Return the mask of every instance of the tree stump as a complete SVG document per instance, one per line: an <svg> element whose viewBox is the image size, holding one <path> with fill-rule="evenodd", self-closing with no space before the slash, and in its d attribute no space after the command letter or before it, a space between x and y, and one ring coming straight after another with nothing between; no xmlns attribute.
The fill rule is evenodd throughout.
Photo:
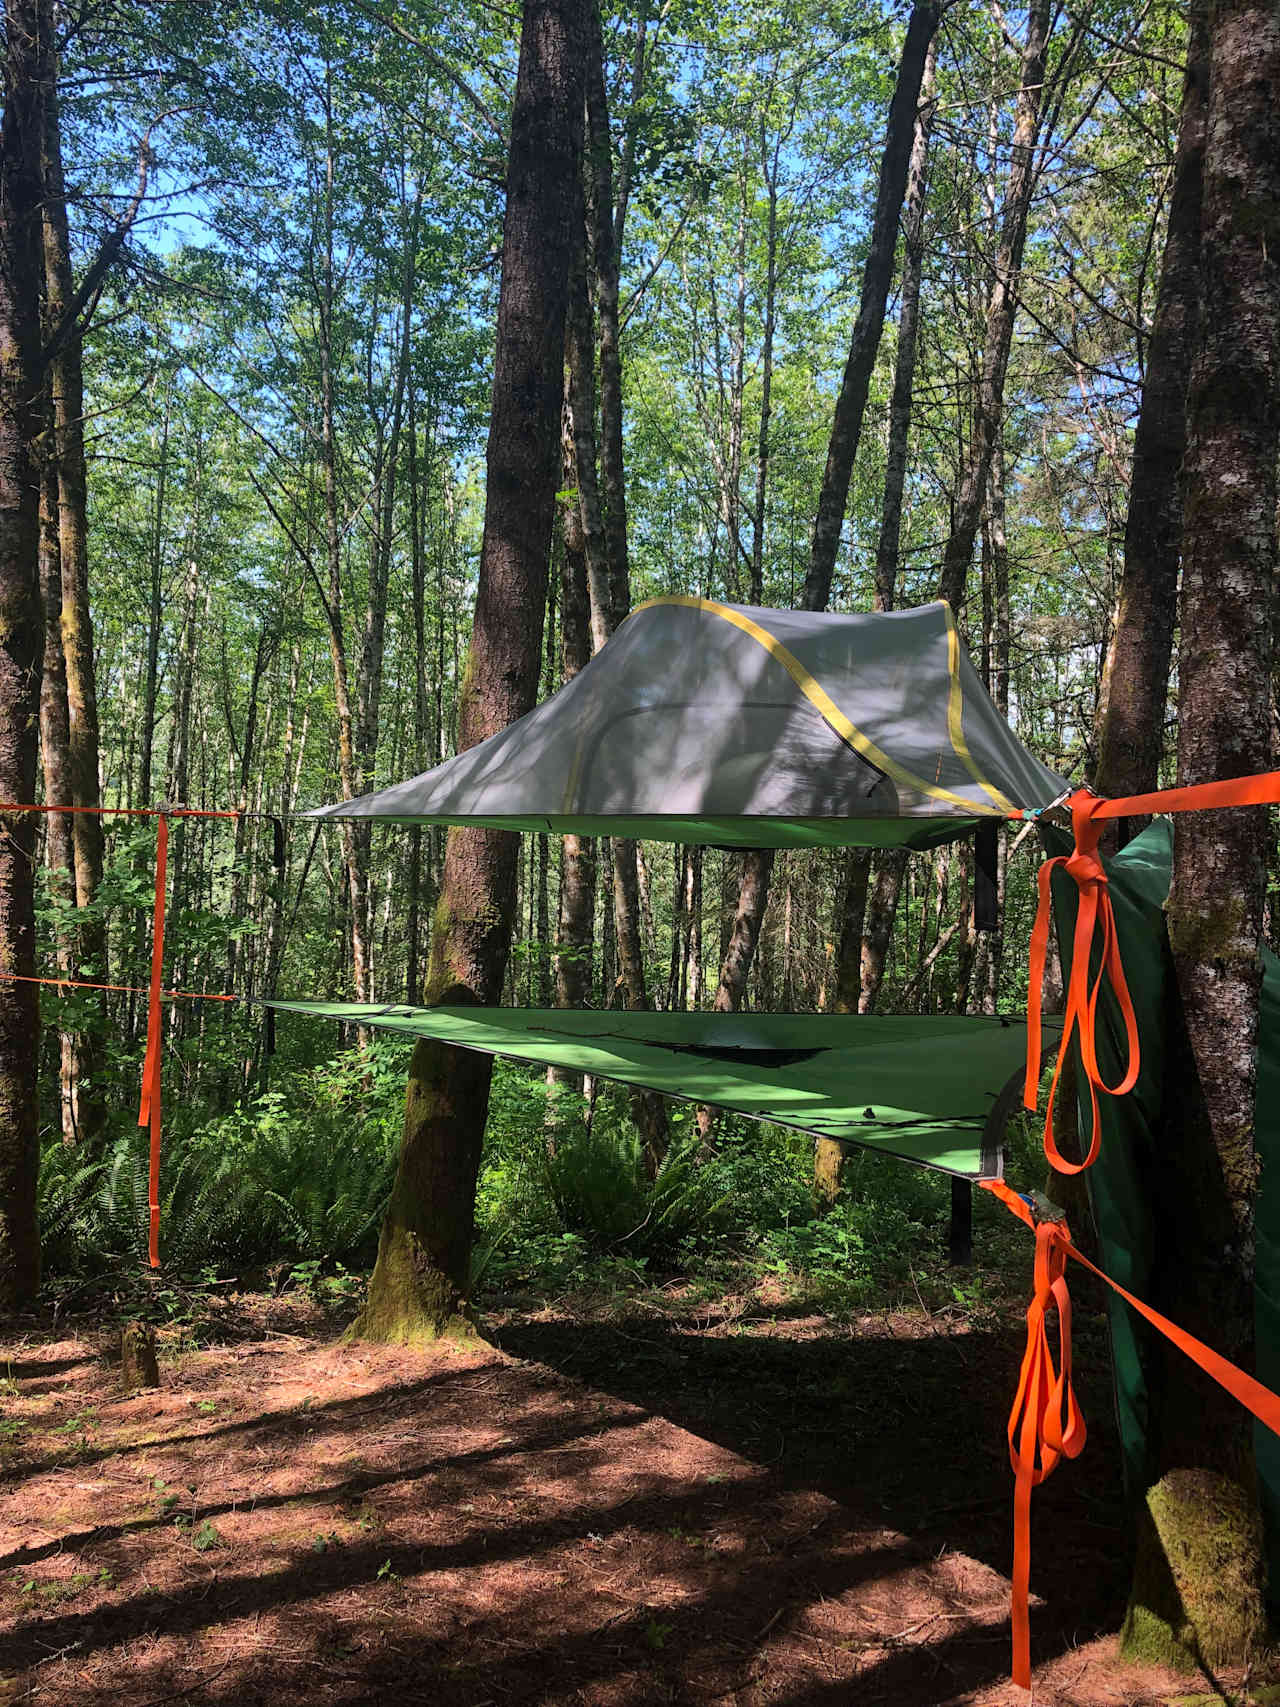
<svg viewBox="0 0 1280 1707"><path fill-rule="evenodd" d="M121 1368L122 1384L127 1392L159 1387L160 1383L156 1347L156 1336L154 1326L140 1321L133 1321L124 1326L121 1337Z"/></svg>

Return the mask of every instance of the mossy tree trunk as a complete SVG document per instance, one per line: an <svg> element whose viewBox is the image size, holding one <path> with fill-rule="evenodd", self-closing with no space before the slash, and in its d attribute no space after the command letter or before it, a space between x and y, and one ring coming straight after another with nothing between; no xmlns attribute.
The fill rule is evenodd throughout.
<svg viewBox="0 0 1280 1707"><path fill-rule="evenodd" d="M52 17L46 0L6 0L2 117L0 121L0 797L17 803L34 800L43 632L39 568L39 470L35 448L44 422L40 336L40 292L43 108L51 71ZM39 1284L39 1240L36 1216L38 1003L34 984L0 982L0 1310L30 1302ZM6 818L0 838L0 971L30 977L34 972L34 819L30 813Z"/></svg>
<svg viewBox="0 0 1280 1707"><path fill-rule="evenodd" d="M464 750L505 727L532 707L538 687L559 456L565 318L571 232L583 123L583 25L580 0L526 0L511 131L501 280L488 452L485 517L475 618L459 713L459 747ZM386 1341L412 1342L466 1329L474 1204L491 1075L491 1060L423 1039L411 1059L401 1155L365 1309L353 1332ZM449 831L425 994L426 1003L496 1001L503 987L516 899L517 836L481 828Z"/></svg>
<svg viewBox="0 0 1280 1707"><path fill-rule="evenodd" d="M1180 621L1178 781L1183 785L1266 770L1271 762L1269 695L1276 560L1276 469L1280 440L1280 108L1280 11L1271 0L1221 0L1211 11L1210 75L1201 224L1200 328L1188 390ZM1177 987L1176 1036L1154 1208L1160 1239L1154 1283L1156 1305L1242 1367L1251 1367L1254 1335L1255 1065L1265 873L1266 813L1236 809L1177 818L1168 916ZM1135 1656L1224 1664L1243 1663L1265 1638L1262 1547L1249 1417L1229 1397L1161 1342L1151 1370L1151 1464L1125 1643Z"/></svg>
<svg viewBox="0 0 1280 1707"><path fill-rule="evenodd" d="M1164 748L1165 719L1183 534L1181 475L1186 439L1186 402L1190 364L1197 337L1201 208L1209 66L1208 0L1193 6L1168 225L1134 448L1122 576L1118 592L1114 630L1104 670L1098 717L1098 761L1092 782L1100 793L1116 796L1149 792L1157 787Z"/></svg>

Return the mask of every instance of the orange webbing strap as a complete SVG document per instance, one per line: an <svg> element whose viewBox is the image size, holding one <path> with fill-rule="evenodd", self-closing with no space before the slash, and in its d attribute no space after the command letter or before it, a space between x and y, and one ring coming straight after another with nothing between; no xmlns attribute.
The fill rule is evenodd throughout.
<svg viewBox="0 0 1280 1707"><path fill-rule="evenodd" d="M1170 789L1137 796L1106 799L1100 802L1096 815L1103 819L1240 806L1280 804L1280 770Z"/></svg>
<svg viewBox="0 0 1280 1707"><path fill-rule="evenodd" d="M149 1262L153 1269L159 1267L159 1189L162 1118L161 1062L162 1050L162 1014L161 1007L166 901L168 820L163 814L158 818L153 933L146 1048L143 1067L139 1127L150 1127L150 1149L148 1194L149 1214Z"/></svg>
<svg viewBox="0 0 1280 1707"><path fill-rule="evenodd" d="M1137 1081L1140 1059L1138 1028L1119 953L1107 876L1098 851L1101 829L1096 820L1102 798L1082 789L1071 796L1070 807L1076 846L1072 855L1055 857L1041 864L1038 879L1039 902L1031 939L1027 1020L1028 1034L1024 1107L1036 1110L1041 1066L1041 1021L1042 991L1052 917L1051 882L1054 871L1062 868L1075 881L1079 894L1062 1034L1049 1093L1043 1136L1045 1153L1053 1168L1068 1174L1080 1172L1096 1160L1100 1139L1098 1093L1125 1095ZM1090 1096L1092 1113L1088 1153L1080 1164L1069 1161L1058 1151L1053 1126L1053 1114L1058 1085L1073 1031L1078 1031L1081 1060ZM1096 1009L1104 977L1110 982L1120 1006L1127 1039L1127 1069L1117 1085L1108 1085L1101 1076L1096 1057ZM1101 954L1096 978L1089 982L1095 932L1101 931Z"/></svg>
<svg viewBox="0 0 1280 1707"><path fill-rule="evenodd" d="M109 816L155 817L158 821L152 955L149 982L147 1040L143 1066L139 1126L150 1129L148 1257L152 1268L159 1268L159 1182L162 1124L161 1060L162 1052L162 998L175 996L226 1001L237 999L230 995L163 990L162 983L166 901L168 822L169 817L237 819L246 815L236 810L214 810L175 806L136 808L0 802L0 813L64 813ZM129 991L132 987L53 978L37 978L5 973L11 981L50 983L63 987Z"/></svg>
<svg viewBox="0 0 1280 1707"><path fill-rule="evenodd" d="M1074 1458L1083 1450L1088 1432L1071 1384L1071 1303L1064 1271L1069 1238L1065 1223L1037 1222L1023 1200L1000 1180L981 1182L1036 1232L1034 1295L1026 1313L1027 1339L1008 1425L1010 1458L1015 1477L1014 1512L1014 1545L1011 1600L1013 1682L1029 1689L1031 1682L1029 1643L1030 1525L1031 1491L1053 1471L1063 1456ZM1047 1330L1047 1313L1051 1305L1057 1308L1059 1350L1056 1370Z"/></svg>
<svg viewBox="0 0 1280 1707"><path fill-rule="evenodd" d="M1041 1031L1042 989L1051 921L1051 881L1054 870L1062 869L1075 881L1079 894L1067 988L1063 1031L1045 1113L1044 1150L1051 1165L1061 1173L1077 1173L1095 1161L1100 1143L1099 1094L1123 1095L1135 1086L1140 1066L1140 1049L1136 1017L1124 975L1107 878L1098 850L1102 821L1131 816L1280 803L1280 771L1107 800L1083 788L1072 794L1069 803L1076 846L1072 854L1046 860L1039 871L1037 913L1031 939L1027 1017L1028 1037L1024 1106L1035 1111L1042 1056ZM1053 1112L1059 1080L1073 1031L1078 1031L1081 1061L1089 1091L1091 1114L1088 1152L1080 1164L1066 1160L1058 1149L1053 1128ZM1097 1062L1096 1027L1097 1006L1104 978L1110 982L1118 1003L1126 1034L1126 1070L1117 1085L1105 1083ZM1096 934L1101 934L1097 976L1089 981Z"/></svg>
<svg viewBox="0 0 1280 1707"><path fill-rule="evenodd" d="M1030 1494L1064 1456L1075 1457L1084 1446L1086 1429L1071 1388L1070 1301L1064 1271L1068 1255L1092 1272L1271 1431L1280 1437L1280 1397L1129 1292L1090 1260L1073 1244L1066 1222L1039 1221L1025 1200L1000 1180L979 1182L1036 1232L1035 1295L1027 1313L1028 1339L1008 1428L1015 1479L1014 1564L1012 1582L1013 1680L1030 1688L1029 1632ZM1043 1320L1050 1301L1059 1309L1060 1366L1055 1373Z"/></svg>

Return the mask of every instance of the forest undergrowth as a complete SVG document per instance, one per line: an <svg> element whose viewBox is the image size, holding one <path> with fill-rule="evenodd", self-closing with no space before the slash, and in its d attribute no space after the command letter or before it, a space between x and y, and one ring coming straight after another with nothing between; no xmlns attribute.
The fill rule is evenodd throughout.
<svg viewBox="0 0 1280 1707"><path fill-rule="evenodd" d="M521 1066L497 1064L476 1214L473 1291L478 1309L534 1299L578 1300L592 1311L657 1293L688 1303L758 1293L781 1304L840 1315L876 1307L983 1309L1024 1286L1027 1252L1019 1230L978 1192L975 1267L947 1267L948 1178L865 1152L850 1152L839 1201L820 1207L813 1198L812 1139L778 1127L722 1116L709 1147L699 1139L693 1105L670 1105L673 1144L652 1181L622 1091L603 1086L590 1108L581 1096L559 1090L551 1110L544 1079ZM55 1309L114 1299L122 1315L199 1322L206 1300L237 1286L277 1292L300 1288L339 1310L362 1296L394 1172L407 1050L399 1041L378 1040L321 1064L280 1070L269 1088L220 1116L176 1109L165 1146L161 1199L163 1271L155 1278L143 1266L147 1221L147 1137L123 1106L93 1156L50 1137L39 1177L41 1222L47 1261L46 1296ZM1014 1176L1038 1180L1032 1139L1018 1121L1010 1135Z"/></svg>

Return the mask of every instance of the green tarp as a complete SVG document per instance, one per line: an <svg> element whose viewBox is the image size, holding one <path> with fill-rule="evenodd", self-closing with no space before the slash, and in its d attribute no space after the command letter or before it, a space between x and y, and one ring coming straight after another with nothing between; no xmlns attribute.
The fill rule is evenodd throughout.
<svg viewBox="0 0 1280 1707"><path fill-rule="evenodd" d="M1102 1097L1100 1157L1087 1175L1104 1270L1139 1297L1149 1298L1155 1227L1143 1175L1160 1166L1160 1132L1164 1078L1164 1008L1172 976L1164 911L1171 878L1172 830L1169 820L1158 820L1107 863L1122 960L1139 1024L1142 1058L1138 1083L1128 1097ZM1264 948L1255 1105L1255 1141L1262 1168L1256 1220L1256 1375L1272 1391L1280 1391L1280 960ZM1117 1412L1128 1486L1136 1492L1146 1487L1147 1388L1144 1367L1151 1332L1121 1300L1111 1295L1110 1309ZM1280 1439L1258 1424L1255 1439L1260 1495L1267 1529L1272 1601L1280 1607ZM1098 1037L1100 1067L1112 1083L1117 1079L1125 1046L1117 1005L1105 986ZM1069 958L1076 890L1069 880L1054 885L1059 946ZM1044 833L1050 853L1070 852L1070 838L1049 828ZM1082 1131L1089 1119L1086 1103L1079 1106Z"/></svg>
<svg viewBox="0 0 1280 1707"><path fill-rule="evenodd" d="M317 809L311 816L426 824L476 824L511 830L642 838L743 847L931 845L970 833L979 822L1046 805L1060 796L1065 784L1023 747L993 703L959 641L949 606L942 602L889 614L838 614L769 610L674 596L638 608L583 670L554 696L508 728L425 773L352 800Z"/></svg>
<svg viewBox="0 0 1280 1707"><path fill-rule="evenodd" d="M436 1039L456 1046L608 1078L867 1148L970 1178L1000 1177L1003 1124L1018 1102L1025 1051L1025 1024L1020 1018L615 1012L447 1007L429 1008L272 1000L275 1009ZM1052 1043L1058 1022L1049 1020L1045 1032Z"/></svg>

